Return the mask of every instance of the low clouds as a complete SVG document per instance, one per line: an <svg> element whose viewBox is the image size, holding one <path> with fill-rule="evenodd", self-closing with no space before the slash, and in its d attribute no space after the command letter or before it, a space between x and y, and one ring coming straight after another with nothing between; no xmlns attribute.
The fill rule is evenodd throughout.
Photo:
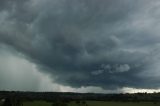
<svg viewBox="0 0 160 106"><path fill-rule="evenodd" d="M130 66L128 64L125 64L121 65L116 65L115 73L116 72L125 72L130 70Z"/></svg>
<svg viewBox="0 0 160 106"><path fill-rule="evenodd" d="M91 74L96 75L103 74L104 70L98 70L91 72Z"/></svg>
<svg viewBox="0 0 160 106"><path fill-rule="evenodd" d="M108 64L107 65L103 64L101 65L101 69L94 71L91 72L91 74L95 75L104 74L105 72L112 73L117 73L126 72L130 70L130 66L127 64L118 64L120 65L117 64L112 66Z"/></svg>
<svg viewBox="0 0 160 106"><path fill-rule="evenodd" d="M158 50L160 50L159 45L160 40L159 31L159 8L160 2L156 0L154 2L147 0L136 1L126 0L112 1L114 0L91 0L93 1L85 0L44 0L30 0L26 1L24 0L18 1L20 0L9 1L3 0L0 4L2 5L0 9L0 44L11 46L16 52L24 55L27 60L35 64L39 68L41 73L49 74L53 81L59 84L72 87L93 86L97 86L106 89L114 89L126 87L141 88L158 88L160 85L158 84L159 80L159 74L154 74L159 72L159 65L155 64L159 62L159 54ZM153 70L155 66L157 70Z"/></svg>

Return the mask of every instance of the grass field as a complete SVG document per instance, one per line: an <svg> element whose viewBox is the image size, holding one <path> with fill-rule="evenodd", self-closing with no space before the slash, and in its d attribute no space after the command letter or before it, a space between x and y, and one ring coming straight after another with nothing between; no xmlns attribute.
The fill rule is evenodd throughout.
<svg viewBox="0 0 160 106"><path fill-rule="evenodd" d="M46 102L42 101L36 101L32 102L25 102L24 101L23 106L51 106L51 103Z"/></svg>
<svg viewBox="0 0 160 106"><path fill-rule="evenodd" d="M87 105L90 106L160 106L160 103L155 104L151 102L141 102L137 103L131 102L107 102L93 101L87 101ZM52 103L49 103L41 101L37 101L35 102L25 102L23 106L51 106ZM74 102L70 102L72 103L68 104L68 106L85 106L81 104L78 105Z"/></svg>

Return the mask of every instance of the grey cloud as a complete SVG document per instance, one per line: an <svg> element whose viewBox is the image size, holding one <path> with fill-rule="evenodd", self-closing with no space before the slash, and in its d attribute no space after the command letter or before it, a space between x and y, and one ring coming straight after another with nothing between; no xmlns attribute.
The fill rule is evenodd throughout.
<svg viewBox="0 0 160 106"><path fill-rule="evenodd" d="M92 71L91 74L96 75L102 74L104 71L105 70L95 70L97 71Z"/></svg>
<svg viewBox="0 0 160 106"><path fill-rule="evenodd" d="M154 6L160 2L157 0L154 2L147 0L138 1L126 0L112 1L114 0L80 0L82 1L76 0L35 0L17 2L18 1L13 1L8 4L3 1L3 10L1 7L0 15L3 18L0 18L0 42L4 44L12 46L13 48L27 56L29 60L38 64L42 71L42 72L51 74L54 80L58 83L75 87L86 86L99 86L105 88L114 88L127 86L128 87L143 87L147 88L147 83L150 81L146 75L140 73L146 72L146 68L151 65L156 61L160 61L154 59L158 55L153 55L155 46L159 43L159 33L158 29L160 26L157 24L153 24L158 22L158 11L154 13L151 11L155 10ZM152 87L159 87L157 83L160 79L156 79ZM90 73L99 74L96 78ZM13 7L12 9L8 9L7 5ZM102 64L109 65L102 68ZM147 72L152 72L151 70L147 70ZM93 73L94 70L98 72ZM155 77L153 75L149 78ZM149 56L152 59L148 59ZM103 70L109 70L107 71L101 71Z"/></svg>
<svg viewBox="0 0 160 106"><path fill-rule="evenodd" d="M117 64L113 65L107 64L108 65L102 64L101 67L102 70L107 71L110 73L117 73L126 72L130 70L130 66L127 64Z"/></svg>
<svg viewBox="0 0 160 106"><path fill-rule="evenodd" d="M121 65L116 65L115 73L116 72L125 72L130 70L130 66L128 64L125 64Z"/></svg>
<svg viewBox="0 0 160 106"><path fill-rule="evenodd" d="M112 66L108 64L107 65L103 64L102 64L99 70L92 71L91 74L94 75L98 75L106 73L117 73L126 72L130 70L130 66L127 64L116 64Z"/></svg>

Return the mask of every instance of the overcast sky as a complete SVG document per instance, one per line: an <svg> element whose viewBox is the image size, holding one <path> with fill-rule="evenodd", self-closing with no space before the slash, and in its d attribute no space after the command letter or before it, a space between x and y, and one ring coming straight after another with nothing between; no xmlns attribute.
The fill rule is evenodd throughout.
<svg viewBox="0 0 160 106"><path fill-rule="evenodd" d="M0 0L0 90L50 91L60 91L65 92L69 91L78 92L100 92L104 93L119 92L154 91L160 88L160 0Z"/></svg>

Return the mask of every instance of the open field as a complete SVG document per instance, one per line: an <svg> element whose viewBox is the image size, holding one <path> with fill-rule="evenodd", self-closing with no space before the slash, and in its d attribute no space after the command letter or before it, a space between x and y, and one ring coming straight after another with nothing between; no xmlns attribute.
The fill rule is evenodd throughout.
<svg viewBox="0 0 160 106"><path fill-rule="evenodd" d="M96 101L87 101L86 104L87 102L87 106L160 106L160 103L156 103L156 104L152 102L138 102L140 103L132 102L110 102ZM25 102L23 106L51 106L52 104L53 103L49 103L41 101L38 101L34 102ZM77 104L74 102L69 103L67 106L86 106L82 104Z"/></svg>
<svg viewBox="0 0 160 106"><path fill-rule="evenodd" d="M27 102L23 103L23 106L51 106L51 103L46 102L42 101L37 101L33 102Z"/></svg>

